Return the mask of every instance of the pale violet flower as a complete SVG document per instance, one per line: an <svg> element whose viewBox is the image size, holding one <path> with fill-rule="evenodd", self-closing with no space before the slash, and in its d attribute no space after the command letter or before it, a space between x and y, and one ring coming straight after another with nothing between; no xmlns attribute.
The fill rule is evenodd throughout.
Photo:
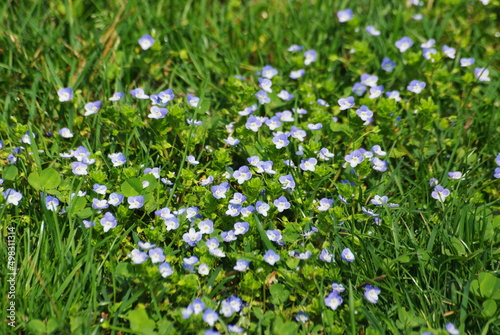
<svg viewBox="0 0 500 335"><path fill-rule="evenodd" d="M73 90L69 87L65 87L67 88L62 88L58 90L59 101L64 102L72 100L73 96Z"/></svg>
<svg viewBox="0 0 500 335"><path fill-rule="evenodd" d="M287 51L292 52L294 52L299 51L303 49L303 46L295 45L297 44L292 44L287 50Z"/></svg>
<svg viewBox="0 0 500 335"><path fill-rule="evenodd" d="M312 50L307 50L304 54L305 59L304 60L304 65L308 66L309 65L317 60L317 53L315 50L311 49Z"/></svg>
<svg viewBox="0 0 500 335"><path fill-rule="evenodd" d="M157 106L152 106L150 109L150 113L148 116L148 118L155 119L161 119L165 117L168 113L168 109L166 108L161 108Z"/></svg>
<svg viewBox="0 0 500 335"><path fill-rule="evenodd" d="M381 65L382 69L386 71L387 72L392 72L396 66L396 63L392 61L392 60L388 58L384 58L382 61Z"/></svg>
<svg viewBox="0 0 500 335"><path fill-rule="evenodd" d="M271 100L267 94L264 90L259 90L255 95L255 96L260 104L265 104L271 102Z"/></svg>
<svg viewBox="0 0 500 335"><path fill-rule="evenodd" d="M84 116L92 115L97 113L101 107L102 103L101 101L97 101L93 102L90 102L85 105L85 109L86 111L84 114Z"/></svg>
<svg viewBox="0 0 500 335"><path fill-rule="evenodd" d="M484 82L488 82L490 81L489 74L489 70L485 68L475 68L474 70L474 74L477 80L480 81Z"/></svg>
<svg viewBox="0 0 500 335"><path fill-rule="evenodd" d="M186 160L187 160L187 162L193 165L197 165L199 164L199 160L198 162L193 155L189 155Z"/></svg>
<svg viewBox="0 0 500 335"><path fill-rule="evenodd" d="M381 292L381 290L380 289L376 287L372 287L371 285L366 285L365 287L365 291L364 295L367 300L371 303L376 304L378 301L378 297Z"/></svg>
<svg viewBox="0 0 500 335"><path fill-rule="evenodd" d="M452 179L458 180L462 179L462 173L459 171L456 171L452 172L448 172L448 176Z"/></svg>
<svg viewBox="0 0 500 335"><path fill-rule="evenodd" d="M148 94L147 96L142 88L136 88L138 89L134 89L130 90L130 94L136 98L142 100L149 99L149 95Z"/></svg>
<svg viewBox="0 0 500 335"><path fill-rule="evenodd" d="M456 49L448 46L446 45L445 44L442 48L443 53L448 57L452 59L455 59Z"/></svg>
<svg viewBox="0 0 500 335"><path fill-rule="evenodd" d="M198 106L200 99L199 97L194 96L190 94L187 94L187 98L188 104L195 108L198 107Z"/></svg>
<svg viewBox="0 0 500 335"><path fill-rule="evenodd" d="M66 128L63 128L59 130L59 135L64 138L71 138L74 136L71 132L70 129Z"/></svg>
<svg viewBox="0 0 500 335"><path fill-rule="evenodd" d="M124 93L120 92L115 92L112 97L109 98L110 101L118 101L122 99L125 95Z"/></svg>
<svg viewBox="0 0 500 335"><path fill-rule="evenodd" d="M349 262L353 262L355 261L355 257L354 255L349 248L344 248L341 254L341 258L346 261Z"/></svg>
<svg viewBox="0 0 500 335"><path fill-rule="evenodd" d="M114 216L111 212L106 212L103 217L103 218L100 219L100 222L103 227L103 231L106 232L107 232L111 229L115 228L117 226L117 222L115 217Z"/></svg>
<svg viewBox="0 0 500 335"><path fill-rule="evenodd" d="M461 67L467 67L474 64L475 63L475 59L473 58L461 58L460 61Z"/></svg>
<svg viewBox="0 0 500 335"><path fill-rule="evenodd" d="M339 22L346 22L350 21L353 17L354 15L352 10L350 9L344 9L346 10L341 10L337 12L337 16L339 20Z"/></svg>
<svg viewBox="0 0 500 335"><path fill-rule="evenodd" d="M276 252L272 250L268 250L264 255L264 261L271 265L273 265L277 262L280 261L280 257Z"/></svg>
<svg viewBox="0 0 500 335"><path fill-rule="evenodd" d="M125 156L123 153L119 152L120 153L113 153L108 155L108 158L111 159L113 166L116 167L120 166L126 163L126 161L127 161Z"/></svg>
<svg viewBox="0 0 500 335"><path fill-rule="evenodd" d="M382 85L378 85L380 86L371 87L369 91L370 93L369 98L372 99L378 98L384 91L384 86Z"/></svg>
<svg viewBox="0 0 500 335"><path fill-rule="evenodd" d="M140 46L143 50L147 50L151 47L152 47L155 41L154 40L152 36L148 34L144 34L138 41L138 42Z"/></svg>
<svg viewBox="0 0 500 335"><path fill-rule="evenodd" d="M278 74L278 71L271 66L270 65L266 65L262 70L262 75L263 77L269 79L273 79L271 78Z"/></svg>
<svg viewBox="0 0 500 335"><path fill-rule="evenodd" d="M407 87L407 90L414 93L418 94L422 92L422 90L426 87L426 83L421 81L416 80L412 80Z"/></svg>
<svg viewBox="0 0 500 335"><path fill-rule="evenodd" d="M374 36L378 36L382 33L373 26L370 25L366 27L366 31L370 34Z"/></svg>
<svg viewBox="0 0 500 335"><path fill-rule="evenodd" d="M289 92L285 90L281 90L279 94L277 94L278 97L285 101L288 101L294 98L294 95L290 94Z"/></svg>
<svg viewBox="0 0 500 335"><path fill-rule="evenodd" d="M354 97L350 96L346 98L340 98L338 101L339 107L340 105L340 110L345 110L351 108L355 105L354 101Z"/></svg>
<svg viewBox="0 0 500 335"><path fill-rule="evenodd" d="M402 53L409 49L413 44L413 41L411 40L412 39L406 36L395 42L395 45L399 50Z"/></svg>
<svg viewBox="0 0 500 335"><path fill-rule="evenodd" d="M298 69L300 70L292 71L291 70L289 77L292 79L298 79L305 75L305 69Z"/></svg>
<svg viewBox="0 0 500 335"><path fill-rule="evenodd" d="M444 202L446 198L450 195L450 191L449 190L444 188L440 185L436 185L433 192L431 194L432 198L433 198L441 202Z"/></svg>

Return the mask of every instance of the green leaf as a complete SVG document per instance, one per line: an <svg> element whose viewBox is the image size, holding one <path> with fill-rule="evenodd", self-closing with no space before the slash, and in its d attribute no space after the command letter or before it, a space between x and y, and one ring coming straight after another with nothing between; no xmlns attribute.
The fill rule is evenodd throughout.
<svg viewBox="0 0 500 335"><path fill-rule="evenodd" d="M140 305L139 308L128 312L127 318L130 322L130 327L132 331L137 332L141 334L147 335L152 334L157 334L154 330L155 326L155 322L150 319L146 311L145 307Z"/></svg>
<svg viewBox="0 0 500 335"><path fill-rule="evenodd" d="M50 334L54 332L59 328L59 324L56 319L49 319L47 323L46 330L47 328L47 333Z"/></svg>
<svg viewBox="0 0 500 335"><path fill-rule="evenodd" d="M2 175L3 179L8 180L14 180L18 174L18 169L16 166L12 165L8 165L8 166L4 168Z"/></svg>
<svg viewBox="0 0 500 335"><path fill-rule="evenodd" d="M272 286L271 285L270 292L272 297L271 300L273 304L277 305L281 305L285 303L287 301L290 294L290 291L285 289L284 285L280 284L276 284Z"/></svg>
<svg viewBox="0 0 500 335"><path fill-rule="evenodd" d="M143 189L141 181L137 178L131 178L123 183L121 186L122 193L127 197L139 195Z"/></svg>
<svg viewBox="0 0 500 335"><path fill-rule="evenodd" d="M87 203L87 200L83 197L79 197L77 196L71 200L70 207L69 211L71 214L72 215L84 209Z"/></svg>
<svg viewBox="0 0 500 335"><path fill-rule="evenodd" d="M493 317L495 314L497 310L497 305L495 301L491 299L487 299L489 300L484 301L482 305L483 306L482 313L484 317L489 318Z"/></svg>
<svg viewBox="0 0 500 335"><path fill-rule="evenodd" d="M40 333L45 334L46 332L46 326L41 320L35 319L33 319L29 321L27 326L30 331L36 333Z"/></svg>
<svg viewBox="0 0 500 335"><path fill-rule="evenodd" d="M32 172L28 177L28 181L31 186L36 190L38 191L41 190L41 179L39 174L35 172Z"/></svg>
<svg viewBox="0 0 500 335"><path fill-rule="evenodd" d="M480 292L481 292L481 296L485 298L490 298L495 290L500 289L500 280L490 273L485 272L481 272L478 277Z"/></svg>
<svg viewBox="0 0 500 335"><path fill-rule="evenodd" d="M61 182L61 178L59 172L52 168L47 168L40 173L40 186L42 190L54 189L58 187L59 186Z"/></svg>
<svg viewBox="0 0 500 335"><path fill-rule="evenodd" d="M76 213L76 214L79 218L83 219L90 218L88 217L92 216L93 212L91 208L88 207L84 209Z"/></svg>

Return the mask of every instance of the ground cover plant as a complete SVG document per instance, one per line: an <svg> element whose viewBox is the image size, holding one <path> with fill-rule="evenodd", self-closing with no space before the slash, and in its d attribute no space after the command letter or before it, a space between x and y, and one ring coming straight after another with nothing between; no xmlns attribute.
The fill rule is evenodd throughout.
<svg viewBox="0 0 500 335"><path fill-rule="evenodd" d="M5 3L1 7L1 82L0 165L1 169L0 218L2 233L2 333L44 334L500 334L500 204L500 119L498 93L499 1L204 1L72 1Z"/></svg>

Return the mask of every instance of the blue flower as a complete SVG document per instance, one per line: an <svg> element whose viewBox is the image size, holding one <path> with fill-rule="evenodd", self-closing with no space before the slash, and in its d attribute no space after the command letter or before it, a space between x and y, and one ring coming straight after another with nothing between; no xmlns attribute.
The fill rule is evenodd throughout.
<svg viewBox="0 0 500 335"><path fill-rule="evenodd" d="M111 98L108 99L111 101L118 101L122 99L125 95L124 93L120 92L115 92Z"/></svg>
<svg viewBox="0 0 500 335"><path fill-rule="evenodd" d="M452 59L455 59L456 49L448 46L446 45L445 44L442 48L443 53L448 57Z"/></svg>
<svg viewBox="0 0 500 335"><path fill-rule="evenodd" d="M152 263L160 263L164 261L165 260L165 256L163 252L163 249L159 247L151 249L150 249L148 253Z"/></svg>
<svg viewBox="0 0 500 335"><path fill-rule="evenodd" d="M264 255L264 261L271 265L274 265L276 262L280 261L280 257L277 253L272 250L268 250Z"/></svg>
<svg viewBox="0 0 500 335"><path fill-rule="evenodd" d="M222 238L224 242L231 242L237 240L237 236L235 234L234 230L231 230L227 231L221 232L221 238Z"/></svg>
<svg viewBox="0 0 500 335"><path fill-rule="evenodd" d="M189 231L183 234L183 240L192 247L195 247L198 241L200 241L202 237L202 235L201 233L196 231L194 228L190 228Z"/></svg>
<svg viewBox="0 0 500 335"><path fill-rule="evenodd" d="M272 88L271 90L272 82L270 79L265 78L261 78L259 77L258 79L259 85L263 90L269 93L272 93Z"/></svg>
<svg viewBox="0 0 500 335"><path fill-rule="evenodd" d="M163 262L158 268L160 273L163 278L165 278L173 274L174 271L173 270L168 262Z"/></svg>
<svg viewBox="0 0 500 335"><path fill-rule="evenodd" d="M459 335L460 333L460 331L456 328L454 324L450 322L445 325L445 330L451 335Z"/></svg>
<svg viewBox="0 0 500 335"><path fill-rule="evenodd" d="M58 133L59 133L61 137L66 138L72 138L74 136L71 132L70 129L66 128L63 128L58 131Z"/></svg>
<svg viewBox="0 0 500 335"><path fill-rule="evenodd" d="M345 288L343 284L339 283L332 283L332 289L334 292L341 293L345 291Z"/></svg>
<svg viewBox="0 0 500 335"><path fill-rule="evenodd" d="M270 207L267 203L261 201L257 201L256 205L255 206L257 212L264 216L266 216L268 215L267 211L271 208Z"/></svg>
<svg viewBox="0 0 500 335"><path fill-rule="evenodd" d="M412 39L406 36L395 42L395 45L399 50L402 53L409 49L413 44L413 41L411 40Z"/></svg>
<svg viewBox="0 0 500 335"><path fill-rule="evenodd" d="M101 101L96 101L94 102L90 102L85 105L85 109L86 111L84 114L84 116L86 116L94 114L98 112L101 107L102 103Z"/></svg>
<svg viewBox="0 0 500 335"><path fill-rule="evenodd" d="M379 31L373 26L370 25L366 27L366 31L370 34L374 36L379 36L381 34L380 31Z"/></svg>
<svg viewBox="0 0 500 335"><path fill-rule="evenodd" d="M426 49L434 47L436 41L434 40L436 39L429 39L428 41L422 44L421 43L421 47L422 49Z"/></svg>
<svg viewBox="0 0 500 335"><path fill-rule="evenodd" d="M455 171L453 172L448 172L448 176L452 179L453 179L457 180L462 179L462 173L459 171Z"/></svg>
<svg viewBox="0 0 500 335"><path fill-rule="evenodd" d="M289 77L292 79L298 79L305 75L305 69L298 69L300 70L292 71L291 70Z"/></svg>
<svg viewBox="0 0 500 335"><path fill-rule="evenodd" d="M111 229L116 227L117 225L117 221L113 214L110 212L106 212L103 217L103 218L100 219L100 222L103 227L103 231L106 232L107 232Z"/></svg>
<svg viewBox="0 0 500 335"><path fill-rule="evenodd" d="M361 84L365 85L369 87L373 87L377 86L378 76L364 73L364 74L361 75Z"/></svg>
<svg viewBox="0 0 500 335"><path fill-rule="evenodd" d="M294 189L296 185L293 176L290 174L282 176L281 177L280 175L279 180L282 185L282 189Z"/></svg>
<svg viewBox="0 0 500 335"><path fill-rule="evenodd" d="M153 46L154 42L155 42L152 36L148 34L144 34L138 41L138 42L143 50L146 50Z"/></svg>
<svg viewBox="0 0 500 335"><path fill-rule="evenodd" d="M198 227L200 231L201 234L211 234L214 230L213 221L209 219L205 219L207 220L200 221L198 224Z"/></svg>
<svg viewBox="0 0 500 335"><path fill-rule="evenodd" d="M211 188L213 196L217 199L225 198L226 197L225 193L229 190L229 184L228 182L224 182L219 185L212 186L212 188Z"/></svg>
<svg viewBox="0 0 500 335"><path fill-rule="evenodd" d="M242 235L246 233L249 229L249 223L247 222L236 222L234 225L234 234L237 235Z"/></svg>
<svg viewBox="0 0 500 335"><path fill-rule="evenodd" d="M278 71L271 66L270 65L266 65L262 70L262 75L263 77L269 79L273 79L271 78L278 74Z"/></svg>
<svg viewBox="0 0 500 335"><path fill-rule="evenodd" d="M307 322L309 319L308 315L304 312L303 311L299 311L296 315L295 317L296 321L303 323Z"/></svg>
<svg viewBox="0 0 500 335"><path fill-rule="evenodd" d="M354 255L349 248L344 248L341 254L341 258L345 261L349 262L353 262L355 261L355 257Z"/></svg>
<svg viewBox="0 0 500 335"><path fill-rule="evenodd" d="M288 202L287 198L283 196L278 197L280 198L275 199L273 203L277 208L279 212L283 212L285 210L290 208L291 206L290 202Z"/></svg>
<svg viewBox="0 0 500 335"><path fill-rule="evenodd" d="M123 153L119 152L120 153L113 153L108 155L108 158L111 159L113 166L116 167L120 166L126 163L126 157Z"/></svg>
<svg viewBox="0 0 500 335"><path fill-rule="evenodd" d="M292 44L288 49L287 51L292 52L294 52L299 51L303 49L303 46L299 46L299 45Z"/></svg>
<svg viewBox="0 0 500 335"><path fill-rule="evenodd" d="M461 58L460 61L461 67L467 67L474 64L475 63L475 59L473 58Z"/></svg>
<svg viewBox="0 0 500 335"><path fill-rule="evenodd" d="M291 142L289 142L287 134L283 133L273 137L272 141L275 145L277 149L280 149L286 147Z"/></svg>
<svg viewBox="0 0 500 335"><path fill-rule="evenodd" d="M346 10L341 10L337 12L337 16L339 20L339 22L346 22L350 21L353 17L354 15L351 9L344 9Z"/></svg>
<svg viewBox="0 0 500 335"><path fill-rule="evenodd" d="M365 287L365 291L364 295L367 300L372 303L375 304L378 302L378 297L381 292L381 290L380 289L376 287L372 287L371 285L366 285Z"/></svg>
<svg viewBox="0 0 500 335"><path fill-rule="evenodd" d="M203 314L203 321L204 321L211 326L213 326L218 319L219 317L217 313L210 308L207 308Z"/></svg>
<svg viewBox="0 0 500 335"><path fill-rule="evenodd" d="M479 81L488 82L490 81L489 74L489 70L485 68L475 68L474 70L474 74L477 80Z"/></svg>
<svg viewBox="0 0 500 335"><path fill-rule="evenodd" d="M426 83L421 81L416 80L412 80L408 86L407 85L407 90L414 93L418 94L426 87Z"/></svg>
<svg viewBox="0 0 500 335"><path fill-rule="evenodd" d="M370 89L370 93L369 98L372 99L378 98L384 91L384 86L382 85L378 85L380 86L371 87Z"/></svg>
<svg viewBox="0 0 500 335"><path fill-rule="evenodd" d="M325 262L329 263L333 262L333 255L326 249L322 249L322 250L319 256L319 259Z"/></svg>
<svg viewBox="0 0 500 335"><path fill-rule="evenodd" d="M304 65L308 66L309 65L317 60L317 53L315 50L311 49L304 52L304 54L305 59L304 60Z"/></svg>
<svg viewBox="0 0 500 335"><path fill-rule="evenodd" d="M271 100L268 96L266 92L263 90L259 90L255 95L255 96L260 104L265 104L271 102Z"/></svg>
<svg viewBox="0 0 500 335"><path fill-rule="evenodd" d="M449 190L444 188L440 185L436 185L433 192L431 194L432 198L433 198L441 202L444 202L446 198L450 195L450 191Z"/></svg>
<svg viewBox="0 0 500 335"><path fill-rule="evenodd" d="M396 65L397 64L390 59L386 57L387 58L383 58L381 65L382 69L386 71L387 72L392 72L394 69Z"/></svg>
<svg viewBox="0 0 500 335"><path fill-rule="evenodd" d="M319 207L318 205L317 210L322 211L326 211L331 208L333 204L333 200L331 199L326 198L322 198L319 202Z"/></svg>
<svg viewBox="0 0 500 335"><path fill-rule="evenodd" d="M373 164L372 168L375 170L382 172L384 172L386 171L388 166L388 162L382 160L377 157L374 157L371 161L372 165Z"/></svg>
<svg viewBox="0 0 500 335"><path fill-rule="evenodd" d="M285 90L281 90L279 94L277 94L278 97L285 101L288 101L294 98L294 95L290 94L289 92Z"/></svg>
<svg viewBox="0 0 500 335"><path fill-rule="evenodd" d="M364 121L368 121L372 119L373 113L371 110L369 110L367 106L363 105L358 109L356 110L356 114Z"/></svg>
<svg viewBox="0 0 500 335"><path fill-rule="evenodd" d="M149 242L147 242L139 241L138 244L139 247L143 249L148 250L153 248L157 246L156 245Z"/></svg>
<svg viewBox="0 0 500 335"><path fill-rule="evenodd" d="M161 108L156 106L152 106L150 109L150 113L148 116L148 118L157 119L161 119L165 117L168 113L168 109L166 108Z"/></svg>
<svg viewBox="0 0 500 335"><path fill-rule="evenodd" d="M198 162L193 155L189 155L186 159L187 162L193 165L197 165L199 164L199 160Z"/></svg>
<svg viewBox="0 0 500 335"><path fill-rule="evenodd" d="M73 96L73 90L69 87L65 87L67 88L62 88L58 90L59 101L64 102L72 100Z"/></svg>
<svg viewBox="0 0 500 335"><path fill-rule="evenodd" d="M129 209L136 209L140 208L144 206L144 196L140 195L136 196L132 196L127 198L127 200L129 204Z"/></svg>
<svg viewBox="0 0 500 335"><path fill-rule="evenodd" d="M500 178L500 168L495 168L494 173L494 178L498 178L496 179Z"/></svg>
<svg viewBox="0 0 500 335"><path fill-rule="evenodd" d="M345 161L349 163L352 168L355 168L356 166L364 161L364 155L358 150L356 150L351 153L345 156Z"/></svg>
<svg viewBox="0 0 500 335"><path fill-rule="evenodd" d="M93 198L92 201L92 208L95 209L105 209L109 207L108 202L106 199L103 199L101 200L97 198Z"/></svg>
<svg viewBox="0 0 500 335"><path fill-rule="evenodd" d="M354 106L355 105L354 101L354 97L350 96L347 98L340 98L338 101L339 107L340 105L340 110L345 110L350 108Z"/></svg>
<svg viewBox="0 0 500 335"><path fill-rule="evenodd" d="M188 104L195 108L198 107L198 106L200 99L199 97L194 96L190 94L187 94L187 98Z"/></svg>
<svg viewBox="0 0 500 335"><path fill-rule="evenodd" d="M310 158L301 161L300 168L305 171L315 171L315 167L317 163L317 159L315 158Z"/></svg>
<svg viewBox="0 0 500 335"><path fill-rule="evenodd" d="M236 264L233 269L240 272L243 272L247 270L249 266L250 263L251 262L246 260L240 259L236 261Z"/></svg>
<svg viewBox="0 0 500 335"><path fill-rule="evenodd" d="M248 166L243 166L241 167L233 173L233 177L237 180L238 184L242 184L246 181L250 180L252 178L252 174L249 169Z"/></svg>
<svg viewBox="0 0 500 335"><path fill-rule="evenodd" d="M325 305L329 307L333 310L336 310L343 302L343 300L341 296L335 291L334 291L330 293L324 300Z"/></svg>
<svg viewBox="0 0 500 335"><path fill-rule="evenodd" d="M361 83L358 82L353 85L352 92L357 95L360 96L364 95L367 89L367 87Z"/></svg>
<svg viewBox="0 0 500 335"><path fill-rule="evenodd" d="M148 257L147 253L142 251L138 249L133 249L131 253L126 256L129 257L130 257L133 263L136 264L141 264L145 262L148 258Z"/></svg>
<svg viewBox="0 0 500 335"><path fill-rule="evenodd" d="M53 196L47 196L46 199L46 208L51 211L57 211L57 207L58 207L60 202L58 201L60 200Z"/></svg>
<svg viewBox="0 0 500 335"><path fill-rule="evenodd" d="M71 164L72 170L72 172L76 175L87 175L87 170L88 166L86 164L78 162L74 162Z"/></svg>
<svg viewBox="0 0 500 335"><path fill-rule="evenodd" d="M149 99L149 95L146 95L143 89L141 88L136 88L138 89L134 89L130 90L130 94L136 98L139 99L146 100L144 99Z"/></svg>

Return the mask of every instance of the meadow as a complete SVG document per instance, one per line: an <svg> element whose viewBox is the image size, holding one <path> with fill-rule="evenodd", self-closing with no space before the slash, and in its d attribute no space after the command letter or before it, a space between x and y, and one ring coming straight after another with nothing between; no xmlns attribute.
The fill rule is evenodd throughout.
<svg viewBox="0 0 500 335"><path fill-rule="evenodd" d="M0 4L0 218L3 246L0 252L1 334L346 334L477 335L500 334L500 199L499 0L388 1L268 0L237 1L189 0L184 1L34 0Z"/></svg>

